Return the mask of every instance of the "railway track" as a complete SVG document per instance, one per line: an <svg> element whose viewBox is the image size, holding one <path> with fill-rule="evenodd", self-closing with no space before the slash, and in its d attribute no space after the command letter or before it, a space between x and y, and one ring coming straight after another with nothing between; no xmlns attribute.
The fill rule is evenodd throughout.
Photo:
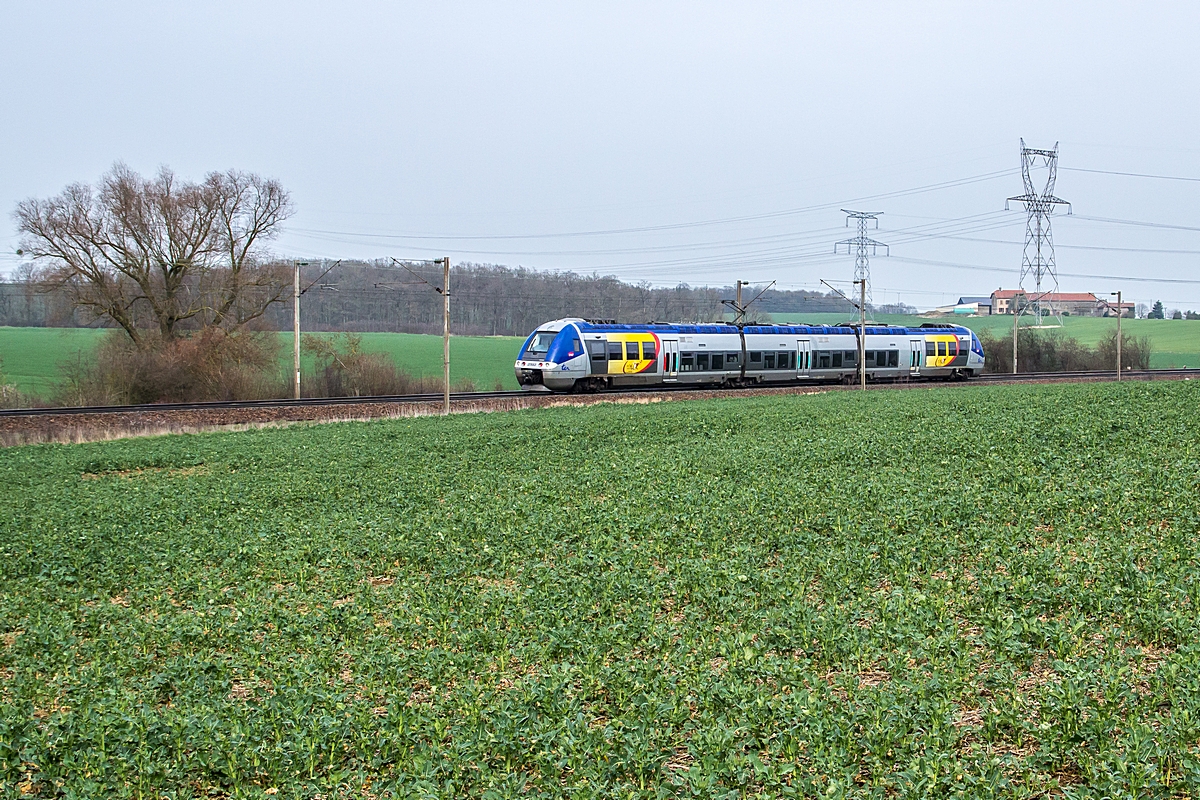
<svg viewBox="0 0 1200 800"><path fill-rule="evenodd" d="M283 399L240 401L210 401L107 406L28 408L0 410L0 418L17 416L103 414L173 411L193 411L290 408L366 404L443 402L443 393L425 394L354 397ZM523 391L505 391L501 392L471 392L451 394L451 401L500 399L524 396L530 393Z"/></svg>
<svg viewBox="0 0 1200 800"><path fill-rule="evenodd" d="M2 409L0 418L39 416L61 416L183 411L209 411L259 409L267 410L312 407L423 403L442 403L443 393L428 394L356 397L284 399L243 401L216 401L181 403L164 403L110 406ZM1116 374L1111 371L1078 371L1005 374L986 374L970 379L974 383L992 384L1079 381L1116 381ZM1122 380L1189 379L1193 377L1200 379L1200 368L1126 371ZM551 396L549 392L519 390L515 391L451 393L451 402L498 400L544 395ZM710 385L665 388L657 386L602 393L598 397L670 392L715 391ZM735 396L742 391L755 391L760 389L823 386L839 389L856 389L858 385L850 386L814 382L724 390ZM936 383L898 381L868 384L871 388L926 387L943 385Z"/></svg>
<svg viewBox="0 0 1200 800"><path fill-rule="evenodd" d="M1009 374L993 373L976 376L973 381L1008 383L1060 381L1068 380L1117 381L1115 371L1074 371L1072 372L1042 372ZM1194 377L1200 378L1200 368L1180 368L1172 369L1128 370L1122 373L1122 380L1188 379Z"/></svg>

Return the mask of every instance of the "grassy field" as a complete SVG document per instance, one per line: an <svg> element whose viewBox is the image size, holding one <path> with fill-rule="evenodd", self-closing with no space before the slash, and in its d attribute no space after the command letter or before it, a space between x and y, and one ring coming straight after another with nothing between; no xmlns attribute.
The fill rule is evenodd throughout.
<svg viewBox="0 0 1200 800"><path fill-rule="evenodd" d="M0 785L0 794L77 797L878 797L1186 797L1200 793L1200 441L1194 424L1200 384L1149 384L950 388L660 404L627 404L7 449L0 458Z"/></svg>
<svg viewBox="0 0 1200 800"><path fill-rule="evenodd" d="M85 329L22 328L0 327L0 365L7 380L17 386L20 391L50 398L61 378L63 365L82 353L85 357L97 344L104 331ZM513 363L523 339L514 337L453 337L452 342L451 365L452 382L471 379L478 390L494 390L498 384L505 389L519 389L513 371ZM364 351L387 353L404 370L416 376L432 375L440 376L442 372L442 337L429 335L386 333L363 333ZM281 371L288 373L291 367L291 333L281 333ZM313 365L310 357L302 358L302 372L309 372Z"/></svg>
<svg viewBox="0 0 1200 800"><path fill-rule="evenodd" d="M477 390L509 389L514 390L519 388L513 369L523 338L513 337L453 337L451 344L451 383L466 379L473 381ZM386 353L404 370L418 376L429 375L441 376L443 368L443 339L439 336L393 333L363 333L363 347L364 351ZM291 338L288 334L287 339L290 345Z"/></svg>
<svg viewBox="0 0 1200 800"><path fill-rule="evenodd" d="M1128 319L1122 321L1123 333L1136 337L1149 336L1153 345L1151 368L1200 367L1200 320L1170 320ZM878 314L874 318L881 323L916 326L926 322L952 322L963 325L978 332L988 331L997 336L1011 335L1012 317L1006 316L921 318L916 316ZM1082 345L1093 346L1115 329L1116 320L1092 317L1066 317L1064 321L1064 333L1077 339ZM845 321L852 315L824 313L798 315L780 314L771 315L775 322L789 321L834 324Z"/></svg>
<svg viewBox="0 0 1200 800"><path fill-rule="evenodd" d="M16 385L19 391L47 397L51 396L62 376L62 367L79 354L85 355L95 348L103 331L79 328L32 328L0 327L0 371L8 382Z"/></svg>

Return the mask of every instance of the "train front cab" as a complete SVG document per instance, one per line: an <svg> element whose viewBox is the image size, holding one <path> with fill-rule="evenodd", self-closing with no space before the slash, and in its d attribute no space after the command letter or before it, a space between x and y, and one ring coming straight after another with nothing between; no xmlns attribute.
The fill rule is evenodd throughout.
<svg viewBox="0 0 1200 800"><path fill-rule="evenodd" d="M552 323L533 332L524 343L514 368L516 377L522 388L544 386L552 391L565 392L574 389L577 382L588 374L588 359L583 347L583 337L576 325Z"/></svg>

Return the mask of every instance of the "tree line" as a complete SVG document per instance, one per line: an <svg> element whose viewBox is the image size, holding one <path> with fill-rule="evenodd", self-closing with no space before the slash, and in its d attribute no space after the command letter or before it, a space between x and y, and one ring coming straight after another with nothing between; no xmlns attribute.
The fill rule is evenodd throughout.
<svg viewBox="0 0 1200 800"><path fill-rule="evenodd" d="M546 321L569 316L631 323L658 322L704 323L733 317L731 308L723 302L735 297L734 287L694 287L684 283L671 287L654 287L647 283L629 283L612 276L542 271L501 265L464 263L451 267L451 328L456 335L525 335ZM434 288L444 280L440 266L411 264L405 269L383 259L374 261L312 262L301 268L303 329L313 331L441 333L443 301ZM125 327L92 304L80 304L77 284L27 268L0 287L0 325L59 327ZM292 326L292 264L276 260L269 271L275 283L241 287L240 306L246 309L239 323L257 330L290 330ZM748 309L747 320L769 322L772 314L836 313L857 316L853 306L832 292L768 290ZM175 313L168 323L173 334L200 330L212 321L206 315ZM146 309L134 312L142 327L153 329L157 323L148 300ZM882 312L902 313L916 310L906 306L875 309ZM744 302L757 295L744 289Z"/></svg>

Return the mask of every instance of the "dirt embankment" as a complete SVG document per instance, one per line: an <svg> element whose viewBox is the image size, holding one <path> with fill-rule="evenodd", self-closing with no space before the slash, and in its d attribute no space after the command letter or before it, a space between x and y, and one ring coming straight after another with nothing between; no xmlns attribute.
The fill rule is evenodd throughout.
<svg viewBox="0 0 1200 800"><path fill-rule="evenodd" d="M440 401L423 402L368 402L348 404L177 410L149 410L79 414L57 414L50 408L43 414L0 418L0 447L47 442L72 443L164 434L246 429L304 423L318 423L438 415L442 407ZM565 406L579 406L597 403L649 403L676 400L691 400L785 394L807 394L826 390L821 386L738 390L703 390L574 395L535 393L515 397L452 400L451 413L476 413Z"/></svg>

